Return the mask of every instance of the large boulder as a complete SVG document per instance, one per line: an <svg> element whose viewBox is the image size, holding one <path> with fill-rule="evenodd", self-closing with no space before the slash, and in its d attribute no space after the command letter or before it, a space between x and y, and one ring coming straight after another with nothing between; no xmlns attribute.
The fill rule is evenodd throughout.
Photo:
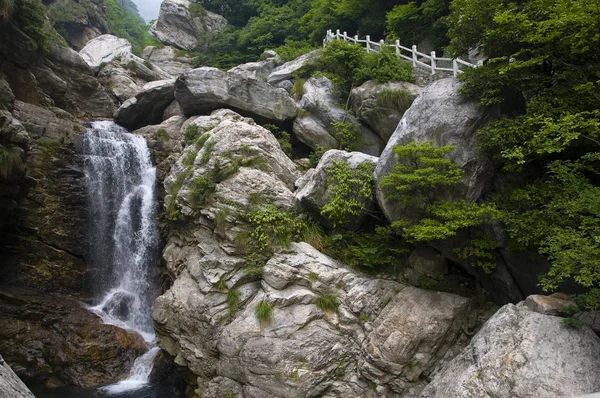
<svg viewBox="0 0 600 398"><path fill-rule="evenodd" d="M307 243L293 243L287 247L273 248L274 255L259 254L248 248L261 236L251 217L254 210L275 207L281 212L296 212L299 206L291 190L298 175L293 164L281 150L274 136L263 128L229 110L218 110L207 116L198 117L185 122L196 125L201 135L188 143L165 181L165 206L169 215L177 219L170 227L163 254L170 275L174 280L170 289L157 299L153 311L159 345L197 380L197 394L222 396L277 397L327 397L370 396L374 384L378 396L398 397L414 388L420 389L438 362L449 355L450 342L465 341L462 328L467 320L469 299L407 287L399 283L365 276L324 255ZM260 302L268 302L272 309L272 317L261 322L254 313ZM277 229L279 220L276 216L267 222ZM365 155L349 154L352 159ZM212 187L209 192L198 189Z"/></svg>
<svg viewBox="0 0 600 398"><path fill-rule="evenodd" d="M20 379L16 375L0 355L0 395L5 398L35 398L34 396Z"/></svg>
<svg viewBox="0 0 600 398"><path fill-rule="evenodd" d="M297 181L299 188L295 194L296 198L300 201L303 207L310 212L327 227L332 227L333 225L330 219L321 215L322 208L331 200L330 196L337 183L332 181L328 173L328 169L334 165L334 162L347 164L351 170L356 170L362 163L369 162L374 170L378 158L359 152L349 152L338 150L328 150L321 158L316 168L312 170L305 176ZM360 214L356 215L348 215L347 219L340 226L349 229L358 229L361 225L368 214L376 206L375 202L370 199L365 202Z"/></svg>
<svg viewBox="0 0 600 398"><path fill-rule="evenodd" d="M325 77L309 79L304 85L302 98L300 102L301 114L294 122L293 131L300 141L314 149L321 147L327 149L340 149L339 138L334 123L346 123L356 130L357 139L353 149L374 156L379 156L384 146L383 141L371 130L342 108L340 104L343 100L336 97L334 87L330 80Z"/></svg>
<svg viewBox="0 0 600 398"><path fill-rule="evenodd" d="M172 102L174 98L174 93L175 79L161 80L148 83L142 87L142 90L122 104L115 114L115 121L119 124L131 130L140 128L145 126L162 122L163 114L165 110Z"/></svg>
<svg viewBox="0 0 600 398"><path fill-rule="evenodd" d="M182 111L188 116L207 113L220 108L229 108L245 116L278 123L294 118L296 114L297 108L295 103L285 90L275 88L262 81L243 77L235 73L225 72L215 68L203 67L183 73L177 80L175 86L175 97L179 103Z"/></svg>
<svg viewBox="0 0 600 398"><path fill-rule="evenodd" d="M127 39L119 38L112 35L106 34L97 37L89 41L83 49L79 51L80 55L91 68L97 69L104 63L111 62L116 57L126 57L133 52L131 44Z"/></svg>
<svg viewBox="0 0 600 398"><path fill-rule="evenodd" d="M392 148L396 145L405 145L414 141L418 143L430 142L437 147L452 145L456 148L449 154L449 158L461 168L463 175L461 183L447 189L438 199L455 200L465 200L469 203L476 202L491 182L495 170L491 161L479 152L477 144L477 130L493 120L494 115L490 110L480 107L475 100L466 99L459 94L460 83L454 77L437 81L427 86L404 115L400 123L382 153L374 175L376 182L391 172L394 165L401 160L397 158ZM377 183L377 199L386 216L392 221L400 220L406 208L390 196L394 193L384 189Z"/></svg>
<svg viewBox="0 0 600 398"><path fill-rule="evenodd" d="M271 59L263 61L256 62L252 62L239 65L230 69L228 72L235 73L247 79L254 79L263 81L267 81L268 76L272 72L275 67L276 58Z"/></svg>
<svg viewBox="0 0 600 398"><path fill-rule="evenodd" d="M562 325L562 318L535 313L525 306L508 304L500 309L482 328L463 351L436 375L420 396L422 398L457 397L507 398L540 397L568 397L600 391L600 374L596 371L600 365L600 340L587 326L578 330Z"/></svg>
<svg viewBox="0 0 600 398"><path fill-rule="evenodd" d="M408 82L397 82L379 83L375 81L369 81L351 91L351 104L356 116L373 130L386 144L396 129L404 113L422 90L420 87Z"/></svg>
<svg viewBox="0 0 600 398"><path fill-rule="evenodd" d="M144 49L142 56L154 65L173 76L177 76L193 68L192 65L193 59L184 52L178 50L170 46L159 47L149 46Z"/></svg>
<svg viewBox="0 0 600 398"><path fill-rule="evenodd" d="M321 53L321 50L316 50L309 53L305 54L274 69L269 75L267 79L268 83L274 86L276 86L282 82L288 80L292 80L294 72L298 71L304 66L313 62L317 61Z"/></svg>
<svg viewBox="0 0 600 398"><path fill-rule="evenodd" d="M31 380L43 381L54 377L66 384L83 387L92 387L116 382L127 374L136 358L147 350L145 342L140 335L119 328L115 326L103 324L100 318L83 307L79 301L67 296L29 291L20 286L16 288L8 288L4 286L0 295L0 321L3 325L0 331L0 351L18 376Z"/></svg>
<svg viewBox="0 0 600 398"><path fill-rule="evenodd" d="M161 5L158 19L154 23L151 28L152 33L163 43L177 47L181 49L192 51L193 50L197 51L205 49L212 34L220 32L227 26L227 22L225 18L217 14L207 11L198 15L192 15L190 8L191 2L187 0L164 0Z"/></svg>

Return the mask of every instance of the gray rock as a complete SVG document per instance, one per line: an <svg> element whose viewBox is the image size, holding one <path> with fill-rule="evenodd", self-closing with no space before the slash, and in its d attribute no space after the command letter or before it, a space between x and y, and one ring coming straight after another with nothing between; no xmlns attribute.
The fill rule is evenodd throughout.
<svg viewBox="0 0 600 398"><path fill-rule="evenodd" d="M285 90L290 94L293 88L293 83L289 80L285 80L281 82L280 82L275 85L275 87L284 89Z"/></svg>
<svg viewBox="0 0 600 398"><path fill-rule="evenodd" d="M286 91L272 87L264 82L252 79L248 79L234 73L224 72L215 68L203 67L186 72L178 78L175 87L175 97L178 101L184 114L191 115L206 113L219 108L230 108L247 116L279 122L291 119L296 116L297 107Z"/></svg>
<svg viewBox="0 0 600 398"><path fill-rule="evenodd" d="M312 62L316 62L320 56L321 52L320 50L316 50L309 53L305 54L301 56L296 59L286 63L278 67L269 75L267 79L268 83L272 85L276 85L281 82L285 80L291 80L293 76L293 73L297 71L305 65Z"/></svg>
<svg viewBox="0 0 600 398"><path fill-rule="evenodd" d="M394 132L404 113L409 107L412 102L423 89L409 82L391 82L382 84L375 81L369 81L351 91L351 104L353 109L359 120L363 121L367 125L386 143L390 138ZM399 99L393 98L389 98L389 93L405 92L407 94ZM384 96L387 92L388 96Z"/></svg>
<svg viewBox="0 0 600 398"><path fill-rule="evenodd" d="M0 395L4 398L35 398L29 389L25 385L16 375L0 355Z"/></svg>
<svg viewBox="0 0 600 398"><path fill-rule="evenodd" d="M549 296L539 295L532 295L528 296L523 304L533 311L545 315L556 315L564 314L566 309L570 307L576 307L575 302L568 297L570 296L560 293L556 293Z"/></svg>
<svg viewBox="0 0 600 398"><path fill-rule="evenodd" d="M331 221L326 217L321 217L321 210L330 200L331 191L335 185L328 184L329 177L327 173L327 169L332 166L334 161L346 163L354 170L361 164L365 162L370 162L375 166L378 160L378 158L358 152L348 152L337 150L329 150L323 155L314 171L312 172L303 179L302 186L295 194L296 198L300 201L303 207L315 216L320 219L323 224L328 227L332 226ZM359 228L367 215L374 208L375 204L372 200L364 204L364 208L360 215L350 216L343 224L343 228L354 229Z"/></svg>
<svg viewBox="0 0 600 398"><path fill-rule="evenodd" d="M427 276L434 279L443 279L443 276L448 273L448 260L442 256L437 252L429 248L420 246L415 248L409 257L408 262L411 267L420 274Z"/></svg>
<svg viewBox="0 0 600 398"><path fill-rule="evenodd" d="M143 54L143 58L148 60L154 65L173 76L177 76L191 69L192 69L192 59L185 54L181 54L174 48L169 46L157 47L149 46L144 49Z"/></svg>
<svg viewBox="0 0 600 398"><path fill-rule="evenodd" d="M222 31L227 26L227 22L224 17L214 13L208 12L204 15L193 17L189 11L190 1L186 0L164 0L161 5L158 19L154 23L151 28L152 33L162 42L182 49L191 51L196 50L201 50L207 45L210 34Z"/></svg>
<svg viewBox="0 0 600 398"><path fill-rule="evenodd" d="M131 130L143 127L144 126L161 122L165 109L170 105L174 98L174 93L175 79L170 80L164 80L147 83L136 95L125 102L117 111L115 115L115 121L125 127Z"/></svg>
<svg viewBox="0 0 600 398"><path fill-rule="evenodd" d="M167 107L163 113L163 120L166 120L174 116L183 116L183 114L180 108L179 103L175 100L174 99L168 107Z"/></svg>
<svg viewBox="0 0 600 398"><path fill-rule="evenodd" d="M600 376L597 371L600 364L600 339L587 327L578 330L567 327L561 323L561 318L538 314L525 307L508 304L500 309L482 328L463 352L453 360L436 375L420 396L422 398L454 397L511 398L534 397L538 398L572 396L600 390Z"/></svg>
<svg viewBox="0 0 600 398"><path fill-rule="evenodd" d="M89 41L83 49L79 53L81 56L90 67L97 70L101 64L111 62L114 58L119 56L126 57L127 55L132 53L132 47L128 40L116 37L116 36L106 34L97 37Z"/></svg>
<svg viewBox="0 0 600 398"><path fill-rule="evenodd" d="M382 189L378 183L382 177L389 174L398 161L393 150L393 145L404 145L414 141L419 143L430 142L437 146L453 145L457 147L449 154L449 159L455 162L463 171L462 182L455 188L449 188L438 198L452 201L462 199L470 203L477 201L490 182L495 170L490 160L480 155L477 146L477 130L492 120L493 116L490 112L478 106L475 101L463 99L458 92L459 84L456 79L451 78L437 81L429 85L418 97L404 116L380 157L375 173L377 199L386 216L392 221L400 220L405 209L397 200L391 199L389 192Z"/></svg>
<svg viewBox="0 0 600 398"><path fill-rule="evenodd" d="M375 156L379 155L384 145L382 140L368 128L360 123L355 117L344 111L339 104L341 100L335 97L333 85L329 79L323 77L309 79L304 85L304 94L300 102L302 113L294 122L293 130L298 139L313 149L320 147L327 149L339 149L339 144L333 123L351 123L358 129L358 141L356 150Z"/></svg>
<svg viewBox="0 0 600 398"><path fill-rule="evenodd" d="M253 79L262 81L266 81L269 75L273 70L275 66L274 62L270 60L264 60L266 61L253 62L242 64L230 69L228 72L237 74L241 76L246 79Z"/></svg>

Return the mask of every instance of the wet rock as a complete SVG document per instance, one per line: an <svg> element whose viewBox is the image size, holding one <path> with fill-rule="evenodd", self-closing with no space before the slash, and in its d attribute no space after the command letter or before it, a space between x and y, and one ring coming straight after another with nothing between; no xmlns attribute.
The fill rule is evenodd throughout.
<svg viewBox="0 0 600 398"><path fill-rule="evenodd" d="M141 336L110 325L102 324L99 317L87 311L80 302L66 296L29 291L20 287L18 289L3 287L0 292L0 318L4 327L0 331L0 349L17 374L24 378L42 380L54 377L71 385L86 387L98 386L115 382L127 374L136 357L146 351L146 345Z"/></svg>

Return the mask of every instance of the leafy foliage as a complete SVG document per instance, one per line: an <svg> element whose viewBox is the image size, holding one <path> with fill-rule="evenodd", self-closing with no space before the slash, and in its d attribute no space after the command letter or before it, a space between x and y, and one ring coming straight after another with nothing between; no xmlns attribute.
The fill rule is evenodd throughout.
<svg viewBox="0 0 600 398"><path fill-rule="evenodd" d="M140 55L145 47L154 43L153 37L148 31L148 27L135 17L129 13L115 0L104 0L104 3L109 19L110 28L113 34L119 37L127 39L132 43L132 50L135 54Z"/></svg>
<svg viewBox="0 0 600 398"><path fill-rule="evenodd" d="M463 199L452 203L441 199L443 190L458 184L461 179L461 170L456 164L443 157L454 149L450 146L436 148L429 142L421 143L412 142L407 145L392 147L397 157L397 161L388 175L381 178L380 185L382 189L388 189L390 196L411 210L403 211L407 216L393 222L392 226L400 231L404 237L410 241L425 241L443 239L453 236L458 230L488 222L500 218L500 213L493 205L487 204L466 203Z"/></svg>
<svg viewBox="0 0 600 398"><path fill-rule="evenodd" d="M446 37L447 25L447 17L450 13L450 0L426 0L417 2L413 1L396 6L386 14L387 31L402 39L403 42L409 44L416 44L426 38L430 38L438 49L446 45L448 41Z"/></svg>
<svg viewBox="0 0 600 398"><path fill-rule="evenodd" d="M328 167L326 186L329 190L329 200L327 204L322 207L321 214L329 219L335 228L347 222L350 217L360 215L363 211L368 203L372 200L374 195L373 176L375 165L370 162L363 162L353 169L346 163L333 160L332 165Z"/></svg>

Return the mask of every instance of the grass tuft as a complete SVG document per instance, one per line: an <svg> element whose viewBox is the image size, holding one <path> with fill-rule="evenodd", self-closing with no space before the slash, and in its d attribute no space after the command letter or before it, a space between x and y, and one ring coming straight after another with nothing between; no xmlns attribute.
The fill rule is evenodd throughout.
<svg viewBox="0 0 600 398"><path fill-rule="evenodd" d="M268 302L264 300L257 304L255 311L255 315L258 320L261 329L265 327L272 319L273 314L273 310L272 305Z"/></svg>
<svg viewBox="0 0 600 398"><path fill-rule="evenodd" d="M326 295L318 298L317 297L316 303L317 307L321 309L322 311L327 312L333 312L337 311L338 306L339 307L340 303L339 299L335 296L331 295Z"/></svg>

